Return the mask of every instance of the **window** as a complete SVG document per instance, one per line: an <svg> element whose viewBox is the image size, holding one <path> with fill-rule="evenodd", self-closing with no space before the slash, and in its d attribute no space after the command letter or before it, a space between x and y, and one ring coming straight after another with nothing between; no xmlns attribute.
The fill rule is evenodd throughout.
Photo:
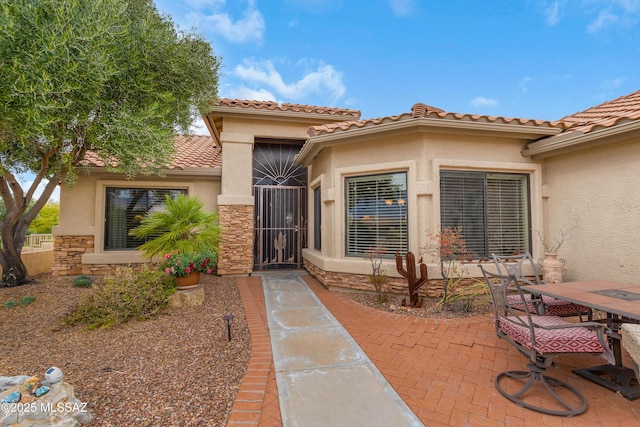
<svg viewBox="0 0 640 427"><path fill-rule="evenodd" d="M406 172L353 177L345 178L346 216L346 256L362 257L370 247L379 246L387 250L387 257L392 257L397 251L403 254L408 251L407 196L407 185Z"/></svg>
<svg viewBox="0 0 640 427"><path fill-rule="evenodd" d="M441 171L440 177L441 227L460 227L468 250L473 253L475 258L489 257L491 253L508 256L516 251L530 252L530 240L529 177L525 174L493 173L452 171Z"/></svg>
<svg viewBox="0 0 640 427"><path fill-rule="evenodd" d="M321 207L322 203L321 198L321 187L314 188L313 195L314 222L313 224L314 238L314 246L313 246L315 250L321 250Z"/></svg>
<svg viewBox="0 0 640 427"><path fill-rule="evenodd" d="M142 218L147 212L161 209L165 202L165 196L169 195L173 198L182 193L186 195L187 189L155 189L106 187L106 193L104 250L116 250L135 249L145 241L128 235L129 231L139 225Z"/></svg>

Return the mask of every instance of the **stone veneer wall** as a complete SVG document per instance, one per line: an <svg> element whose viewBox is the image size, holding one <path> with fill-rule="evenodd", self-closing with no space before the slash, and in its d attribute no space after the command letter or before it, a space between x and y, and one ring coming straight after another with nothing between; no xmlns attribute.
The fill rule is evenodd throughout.
<svg viewBox="0 0 640 427"><path fill-rule="evenodd" d="M253 271L254 229L254 205L219 205L218 209L220 225L223 227L222 242L220 244L220 250L217 270L219 275L245 274L249 274Z"/></svg>
<svg viewBox="0 0 640 427"><path fill-rule="evenodd" d="M304 268L316 279L326 287L334 287L354 290L375 291L374 287L369 281L369 276L367 275L325 271L305 259L304 262ZM406 280L402 278L389 277L386 283L383 287L383 292L393 294L408 296L408 285ZM427 286L422 286L419 290L420 296L433 298L442 296L443 282L440 278L436 280L428 280Z"/></svg>
<svg viewBox="0 0 640 427"><path fill-rule="evenodd" d="M90 235L86 236L56 236L54 242L54 249L52 270L52 275L61 276L87 274L83 272L82 255L86 253L92 253L94 250L94 236Z"/></svg>

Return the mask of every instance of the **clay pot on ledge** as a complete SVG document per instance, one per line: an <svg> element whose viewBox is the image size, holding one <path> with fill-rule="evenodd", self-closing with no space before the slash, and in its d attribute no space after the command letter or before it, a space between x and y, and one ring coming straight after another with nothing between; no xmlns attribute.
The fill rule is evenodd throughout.
<svg viewBox="0 0 640 427"><path fill-rule="evenodd" d="M200 281L200 272L190 272L187 276L181 277L176 277L176 283L178 291L185 290L189 290L198 288L201 286Z"/></svg>

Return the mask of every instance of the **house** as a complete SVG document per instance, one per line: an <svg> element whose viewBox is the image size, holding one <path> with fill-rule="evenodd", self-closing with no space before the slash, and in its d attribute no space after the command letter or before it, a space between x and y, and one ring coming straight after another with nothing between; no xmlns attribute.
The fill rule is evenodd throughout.
<svg viewBox="0 0 640 427"><path fill-rule="evenodd" d="M84 172L74 187L60 189L60 225L53 230L56 237L53 273L58 275L101 274L122 263L143 262L134 242L125 234L146 210L155 209L165 194L183 192L200 197L207 208L218 212L225 232L219 261L218 275L248 274L255 270L305 268L327 286L368 287L362 275L370 274L371 266L362 258L368 247L382 245L390 256L396 251L419 253L429 242L426 234L443 226L462 226L467 246L479 257L521 250L540 258L545 250L537 234L548 241L572 227L561 249L561 258L566 259L567 281L595 278L640 282L640 255L633 251L635 234L640 228L640 192L636 189L640 176L640 90L556 121L549 121L453 113L420 103L401 115L362 120L356 110L270 102L221 99L216 107L204 117L211 136L177 136L178 153L165 177L144 177L131 181L105 171L99 158L88 156ZM392 277L396 268L390 259L384 266ZM429 275L434 278L438 271L432 263Z"/></svg>

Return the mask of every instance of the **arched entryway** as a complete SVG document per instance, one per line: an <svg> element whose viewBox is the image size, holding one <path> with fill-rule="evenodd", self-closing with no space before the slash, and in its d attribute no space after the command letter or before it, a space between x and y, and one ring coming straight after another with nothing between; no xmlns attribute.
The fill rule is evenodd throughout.
<svg viewBox="0 0 640 427"><path fill-rule="evenodd" d="M253 156L253 181L255 222L254 257L254 270L283 269L297 269L302 267L302 248L306 247L307 227L307 172L306 167L293 165L293 160L305 141L275 140L261 139L255 142Z"/></svg>

